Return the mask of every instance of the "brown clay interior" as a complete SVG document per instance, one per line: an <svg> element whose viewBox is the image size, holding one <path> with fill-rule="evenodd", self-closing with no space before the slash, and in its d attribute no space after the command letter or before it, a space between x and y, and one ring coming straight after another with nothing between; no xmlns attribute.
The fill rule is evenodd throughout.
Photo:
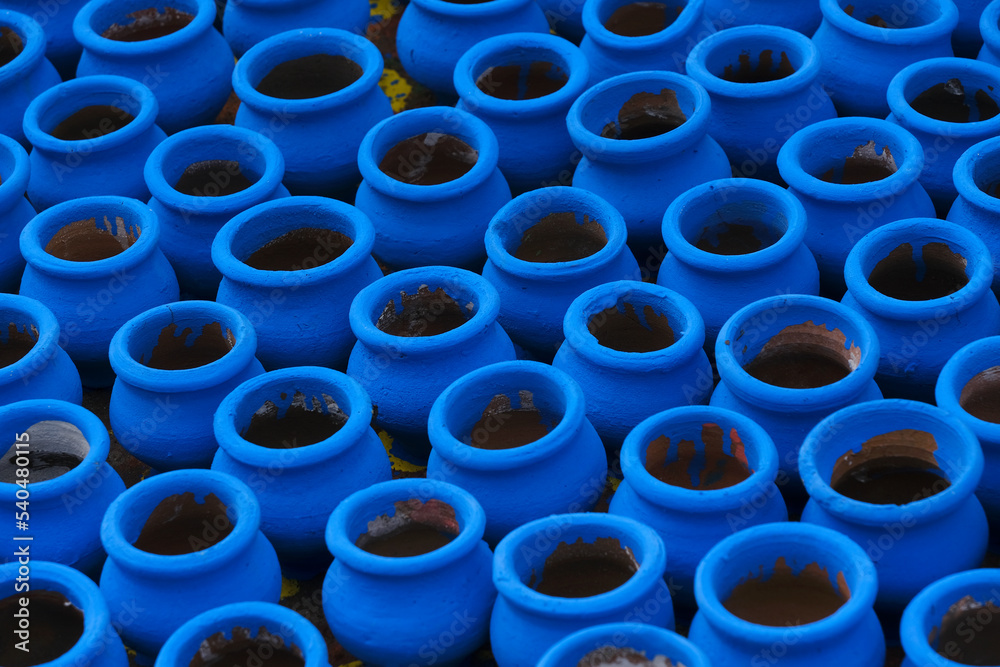
<svg viewBox="0 0 1000 667"><path fill-rule="evenodd" d="M526 100L539 98L561 90L568 80L568 76L562 68L549 61L538 60L525 65L515 64L491 66L476 78L476 85L479 90L493 97L508 100Z"/></svg>
<svg viewBox="0 0 1000 667"><path fill-rule="evenodd" d="M963 123L987 120L1000 114L1000 106L995 99L992 85L986 87L990 90L977 89L973 97L974 107L970 105L965 87L959 78L953 78L944 82L936 84L923 91L910 102L910 106L919 113L934 119L954 123Z"/></svg>
<svg viewBox="0 0 1000 667"><path fill-rule="evenodd" d="M84 614L62 593L32 586L30 591L16 593L0 599L0 636L5 637L0 643L0 663L5 667L31 667L49 663L61 657L78 643L84 632ZM16 645L19 640L15 632L19 627L19 619L14 615L22 609L28 609L30 622L29 651L20 650ZM21 598L28 598L27 606L21 605Z"/></svg>
<svg viewBox="0 0 1000 667"><path fill-rule="evenodd" d="M811 320L799 324L787 326L769 340L755 357L742 367L749 375L774 386L798 389L822 387L843 379L857 367L861 359L861 350L852 341L848 347L846 335L839 329L829 330L825 324L816 324Z"/></svg>
<svg viewBox="0 0 1000 667"><path fill-rule="evenodd" d="M478 159L478 151L463 140L455 136L438 132L427 132L406 139L393 146L380 161L379 167L382 172L394 179L405 183L417 185L436 185L456 180L470 171L475 165Z"/></svg>
<svg viewBox="0 0 1000 667"><path fill-rule="evenodd" d="M312 395L308 397L299 390L294 395L290 404L282 411L273 401L266 401L253 415L248 426L241 434L244 439L259 446L275 449L290 449L312 445L324 441L338 432L347 423L347 416L329 395ZM280 400L284 402L288 396L283 393Z"/></svg>
<svg viewBox="0 0 1000 667"><path fill-rule="evenodd" d="M662 2L634 2L617 8L604 23L604 27L613 33L628 37L639 37L654 34L665 29L673 23L684 9L684 5L668 5Z"/></svg>
<svg viewBox="0 0 1000 667"><path fill-rule="evenodd" d="M519 393L519 405L515 409L509 396L505 394L496 394L485 408L480 419L474 424L469 435L463 439L468 445L482 449L499 450L516 448L533 442L547 435L559 422L559 418L548 419L534 404L532 392L522 389Z"/></svg>
<svg viewBox="0 0 1000 667"><path fill-rule="evenodd" d="M394 515L383 514L368 522L367 531L359 536L355 544L366 552L385 557L410 557L425 554L447 545L461 532L453 506L434 498L424 502L416 498L407 500L394 502L395 511Z"/></svg>
<svg viewBox="0 0 1000 667"><path fill-rule="evenodd" d="M119 107L111 105L89 105L80 109L61 121L49 134L58 139L66 141L79 141L93 139L110 134L126 126L134 120L134 116Z"/></svg>
<svg viewBox="0 0 1000 667"><path fill-rule="evenodd" d="M251 254L243 263L255 269L269 271L294 271L312 269L329 263L339 258L353 243L353 239L341 232L323 228L303 227L285 233L266 243Z"/></svg>
<svg viewBox="0 0 1000 667"><path fill-rule="evenodd" d="M236 626L230 633L219 632L205 639L189 663L187 667L305 667L305 662L301 649L293 643L286 643L282 636L281 632L273 633L263 626L254 631L250 628Z"/></svg>
<svg viewBox="0 0 1000 667"><path fill-rule="evenodd" d="M126 226L123 218L115 216L113 225L106 214L103 218L103 227L96 225L96 218L73 221L62 227L46 244L45 251L52 256L68 261L81 262L97 261L115 256L123 252L136 243L142 231L138 226Z"/></svg>
<svg viewBox="0 0 1000 667"><path fill-rule="evenodd" d="M881 153L877 149L875 140L870 140L866 143L858 146L853 150L852 155L846 157L842 166L832 167L817 177L827 182L850 185L879 181L890 176L898 170L895 160L888 146L882 146Z"/></svg>
<svg viewBox="0 0 1000 667"><path fill-rule="evenodd" d="M778 557L771 573L753 573L736 585L723 604L727 610L742 619L756 624L777 627L797 626L822 620L836 612L851 596L842 571L836 574L836 585L831 581L828 571L815 562L807 565L796 573L783 557Z"/></svg>
<svg viewBox="0 0 1000 667"><path fill-rule="evenodd" d="M522 233L519 245L512 255L516 258L525 261L539 263L549 263L575 261L595 254L607 244L607 236L600 223L586 214L582 215L583 223L578 222L577 215L570 211L561 211L548 214Z"/></svg>
<svg viewBox="0 0 1000 667"><path fill-rule="evenodd" d="M953 604L942 618L940 627L933 628L928 639L932 646L936 646L938 654L944 656L953 663L965 665L1000 665L1000 632L996 631L996 624L1000 618L1000 608L992 599L981 602L971 595L967 595Z"/></svg>
<svg viewBox="0 0 1000 667"><path fill-rule="evenodd" d="M946 243L932 242L921 247L921 264L913 258L913 246L909 243L900 244L875 265L868 278L869 284L879 292L891 298L908 301L921 301L945 297L962 289L969 281L966 272L968 264L967 259L958 253L952 251Z"/></svg>
<svg viewBox="0 0 1000 667"><path fill-rule="evenodd" d="M877 13L861 13L855 17L855 6L850 4L844 7L844 12L848 15L853 17L857 20L872 26L893 29L911 27L909 24L909 17L903 12L897 12L893 18L893 22L889 23L883 16Z"/></svg>
<svg viewBox="0 0 1000 667"><path fill-rule="evenodd" d="M244 174L238 161L230 160L213 160L198 161L188 166L174 185L174 189L189 196L208 197L226 196L240 192L252 186L255 181Z"/></svg>
<svg viewBox="0 0 1000 667"><path fill-rule="evenodd" d="M10 28L6 26L0 26L0 68L14 60L19 54L23 52L24 44L20 35Z"/></svg>
<svg viewBox="0 0 1000 667"><path fill-rule="evenodd" d="M767 248L774 244L777 240L764 221L741 218L736 218L730 221L716 222L704 227L694 245L701 250L714 254L732 256L748 254Z"/></svg>
<svg viewBox="0 0 1000 667"><path fill-rule="evenodd" d="M978 373L966 383L961 392L959 398L960 406L967 412L977 418L992 423L1000 423L1000 366L993 366Z"/></svg>
<svg viewBox="0 0 1000 667"><path fill-rule="evenodd" d="M664 349L675 343L675 334L666 315L658 312L650 305L645 305L642 309L642 319L635 311L635 307L632 303L626 302L619 307L610 307L593 315L588 323L588 330L597 340L600 345L623 352L644 353Z"/></svg>
<svg viewBox="0 0 1000 667"><path fill-rule="evenodd" d="M26 324L21 327L15 322L8 322L8 333L6 340L0 341L0 368L10 366L24 357L34 346L38 339L39 335L37 328L33 325Z"/></svg>
<svg viewBox="0 0 1000 667"><path fill-rule="evenodd" d="M770 49L765 49L760 51L755 67L751 61L751 51L743 51L738 57L738 66L728 65L724 68L721 78L729 82L748 84L768 82L782 79L794 74L796 70L785 52L781 51L777 63L774 62L774 51Z"/></svg>
<svg viewBox="0 0 1000 667"><path fill-rule="evenodd" d="M162 328L148 361L142 356L138 361L150 368L165 370L183 370L199 367L218 360L227 354L236 344L235 336L227 328L224 335L221 322L213 322L203 325L200 333L189 345L186 340L193 335L192 327L186 327L177 335L178 325L174 322Z"/></svg>
<svg viewBox="0 0 1000 667"><path fill-rule="evenodd" d="M145 41L162 37L173 33L187 26L194 19L194 15L168 6L161 12L154 7L144 9L127 15L133 21L113 24L102 32L102 37L115 41L134 42Z"/></svg>
<svg viewBox="0 0 1000 667"><path fill-rule="evenodd" d="M314 98L338 92L360 79L364 72L361 66L346 56L321 53L301 57L278 64L269 71L256 86L256 90L264 95L277 98L294 100Z"/></svg>
<svg viewBox="0 0 1000 667"><path fill-rule="evenodd" d="M184 492L167 496L156 506L147 519L133 545L137 548L148 553L163 555L183 555L204 550L219 543L232 533L235 526L228 515L228 508L214 493L207 494L201 502L197 501L193 492Z"/></svg>
<svg viewBox="0 0 1000 667"><path fill-rule="evenodd" d="M540 572L533 572L528 586L545 595L566 598L578 598L594 596L613 590L627 582L640 567L631 549L622 546L618 538L596 538L588 543L579 538L574 542L560 542L555 549L546 559Z"/></svg>
<svg viewBox="0 0 1000 667"><path fill-rule="evenodd" d="M639 92L633 95L623 105L619 111L617 121L612 121L602 128L600 135L605 138L621 140L634 140L650 138L662 135L681 126L688 119L681 108L674 90L665 88L658 93Z"/></svg>
<svg viewBox="0 0 1000 667"><path fill-rule="evenodd" d="M737 484L749 478L752 473L743 444L736 429L730 429L731 451L725 451L725 434L722 427L714 423L707 423L702 426L700 441L662 435L648 443L645 456L645 469L653 476L666 484L683 488L702 491L723 489Z"/></svg>
<svg viewBox="0 0 1000 667"><path fill-rule="evenodd" d="M377 329L392 335L406 337L433 336L458 328L467 322L474 308L473 303L460 304L440 287L431 292L428 286L422 285L416 294L408 294L404 291L400 293L401 308L397 310L394 299L389 301L376 323Z"/></svg>

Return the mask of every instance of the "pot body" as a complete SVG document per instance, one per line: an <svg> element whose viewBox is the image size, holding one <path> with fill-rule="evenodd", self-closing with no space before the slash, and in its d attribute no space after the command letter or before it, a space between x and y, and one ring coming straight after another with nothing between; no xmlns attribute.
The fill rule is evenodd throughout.
<svg viewBox="0 0 1000 667"><path fill-rule="evenodd" d="M45 56L45 33L34 19L27 15L5 8L0 10L0 25L9 30L21 40L21 50L16 57L0 69L0 102L6 110L0 124L0 134L12 139L26 148L31 147L24 135L22 125L24 113L32 100L40 93L61 82L60 75Z"/></svg>
<svg viewBox="0 0 1000 667"><path fill-rule="evenodd" d="M1000 26L997 21L1000 17L1000 6L989 0L965 0L960 8L960 21L952 40L956 40L955 53L962 57L973 57L978 48L978 60L995 65L1000 64ZM969 38L960 48L957 39L963 33ZM975 20L972 30L968 24L974 16Z"/></svg>
<svg viewBox="0 0 1000 667"><path fill-rule="evenodd" d="M333 2L321 0L287 0L283 2L255 2L251 1L225 5L223 33L237 59L251 48L265 39L280 33L305 27L325 27L336 28L363 35L370 18L370 7L362 0L337 0Z"/></svg>
<svg viewBox="0 0 1000 667"><path fill-rule="evenodd" d="M59 345L61 338L59 323L51 310L36 300L18 295L2 294L0 298L0 312L9 324L5 342L11 342L10 326L14 327L16 331L34 338L34 344L24 356L3 368L0 383L0 405L28 399L53 399L78 404L82 403L82 388L79 372L65 351Z"/></svg>
<svg viewBox="0 0 1000 667"><path fill-rule="evenodd" d="M86 0L69 0L56 6L42 7L32 0L4 0L2 9L8 9L28 15L43 29L46 41L45 56L56 68L64 81L74 77L82 48L73 35L73 22L78 11L86 4Z"/></svg>
<svg viewBox="0 0 1000 667"><path fill-rule="evenodd" d="M35 216L35 211L24 196L29 180L29 158L24 149L11 137L0 136L0 221L0 231L8 242L0 244L0 292L13 293L18 290L25 265L25 261L14 239L18 238L25 225Z"/></svg>
<svg viewBox="0 0 1000 667"><path fill-rule="evenodd" d="M995 294L1000 293L1000 222L1000 201L988 194L994 177L1000 173L1000 142L993 137L970 147L955 164L953 176L958 195L948 212L947 220L970 230L985 244L991 255L994 267L993 290Z"/></svg>
<svg viewBox="0 0 1000 667"><path fill-rule="evenodd" d="M582 17L585 2L581 0L535 0L542 9L551 29L558 35L575 44L579 44L585 34Z"/></svg>
<svg viewBox="0 0 1000 667"><path fill-rule="evenodd" d="M794 0L771 0L748 2L744 0L705 0L705 18L717 29L757 24L769 24L791 29L811 37L822 22L822 14L818 3L810 2L805 3Z"/></svg>

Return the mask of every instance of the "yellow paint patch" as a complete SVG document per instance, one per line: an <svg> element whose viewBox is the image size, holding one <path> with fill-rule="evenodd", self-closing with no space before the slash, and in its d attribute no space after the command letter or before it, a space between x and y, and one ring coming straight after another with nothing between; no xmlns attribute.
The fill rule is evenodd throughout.
<svg viewBox="0 0 1000 667"><path fill-rule="evenodd" d="M624 480L615 478L609 478L608 482L613 492L616 492L620 484Z"/></svg>
<svg viewBox="0 0 1000 667"><path fill-rule="evenodd" d="M379 83L379 85L382 90L390 100L394 112L398 113L405 108L406 100L407 96L412 92L412 86L397 72L390 68L385 68Z"/></svg>
<svg viewBox="0 0 1000 667"><path fill-rule="evenodd" d="M401 6L397 0L370 0L370 13L372 17L380 17L383 21L400 12Z"/></svg>
<svg viewBox="0 0 1000 667"><path fill-rule="evenodd" d="M384 430L379 432L379 437L388 455L393 470L400 472L417 473L424 471L426 467L411 463L403 460L392 454L392 446L393 438Z"/></svg>
<svg viewBox="0 0 1000 667"><path fill-rule="evenodd" d="M298 581L282 577L282 587L280 597L281 600L291 597L299 593L300 589L300 585Z"/></svg>

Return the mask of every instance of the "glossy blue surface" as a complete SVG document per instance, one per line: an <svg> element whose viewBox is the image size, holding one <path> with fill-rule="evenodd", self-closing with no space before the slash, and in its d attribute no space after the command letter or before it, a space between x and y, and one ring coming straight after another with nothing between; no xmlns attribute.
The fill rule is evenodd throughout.
<svg viewBox="0 0 1000 667"><path fill-rule="evenodd" d="M994 137L973 145L959 158L954 167L953 180L959 196L948 211L947 220L970 230L985 244L993 260L993 293L1000 293L1000 200L989 193L1000 178L1000 137Z"/></svg>
<svg viewBox="0 0 1000 667"><path fill-rule="evenodd" d="M38 94L61 82L58 72L45 56L45 32L30 16L4 8L0 12L0 27L9 30L20 39L22 49L15 58L0 68L0 102L4 110L0 123L0 134L19 142L26 148L30 147L24 135L22 124L24 113L30 103Z"/></svg>
<svg viewBox="0 0 1000 667"><path fill-rule="evenodd" d="M23 400L41 398L62 400L80 405L82 401L82 387L79 374L75 365L60 345L63 339L58 321L50 309L37 300L15 294L1 294L0 299L0 318L9 322L5 339L10 340L10 327L14 326L18 332L28 334L35 339L32 348L20 359L4 367L0 376L0 405Z"/></svg>
<svg viewBox="0 0 1000 667"><path fill-rule="evenodd" d="M24 227L35 215L35 210L24 196L29 181L29 157L22 146L9 137L0 135L0 222L0 231L3 235L0 245L0 292L17 292L25 265L24 259L20 252L17 240Z"/></svg>
<svg viewBox="0 0 1000 667"><path fill-rule="evenodd" d="M643 653L650 660L662 656L676 664L681 664L687 667L711 667L708 659L700 649L682 636L669 630L637 623L611 623L588 628L575 633L556 643L540 660L537 667L561 667L578 663L592 651L606 647L630 648Z"/></svg>
<svg viewBox="0 0 1000 667"><path fill-rule="evenodd" d="M244 55L249 49L265 39L280 33L305 27L325 27L342 29L362 36L370 19L370 4L364 0L243 0L237 3L226 3L223 21L223 33L237 59Z"/></svg>

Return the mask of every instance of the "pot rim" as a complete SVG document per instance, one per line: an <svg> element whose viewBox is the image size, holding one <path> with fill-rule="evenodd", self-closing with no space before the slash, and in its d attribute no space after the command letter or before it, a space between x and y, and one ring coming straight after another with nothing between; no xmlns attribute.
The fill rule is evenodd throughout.
<svg viewBox="0 0 1000 667"><path fill-rule="evenodd" d="M22 378L28 378L46 368L48 363L54 361L61 348L59 344L61 328L53 312L43 303L33 298L16 294L0 294L0 313L9 312L19 315L22 321L14 324L31 324L38 330L38 337L33 346L24 357L2 369L3 374L0 386L8 385Z"/></svg>
<svg viewBox="0 0 1000 667"><path fill-rule="evenodd" d="M1000 47L1000 4L993 2L989 2L980 16L978 27L985 44L990 48L995 48Z"/></svg>
<svg viewBox="0 0 1000 667"><path fill-rule="evenodd" d="M593 626L574 632L553 645L542 657L537 667L563 667L585 656L587 651L592 651L603 643L610 645L621 646L624 641L635 641L626 637L639 638L645 652L654 654L665 653L667 658L689 667L711 667L709 660L702 650L689 640L675 632L667 629L645 624L621 622Z"/></svg>
<svg viewBox="0 0 1000 667"><path fill-rule="evenodd" d="M171 33L157 38L133 42L121 41L103 37L92 25L97 13L117 13L120 19L128 18L130 13L146 9L150 4L145 0L90 0L81 7L72 23L73 35L85 50L107 58L129 59L183 49L191 44L201 35L212 29L216 16L216 6L213 0L173 0L172 5L185 5L173 8L183 11L194 9L194 17L189 24ZM107 24L102 32L112 25Z"/></svg>
<svg viewBox="0 0 1000 667"><path fill-rule="evenodd" d="M969 343L957 351L944 365L939 375L935 390L936 405L968 425L976 435L984 448L1000 442L1000 424L983 420L966 411L959 402L961 393L965 385L981 372L997 365L996 360L1000 359L1000 336L990 336Z"/></svg>
<svg viewBox="0 0 1000 667"><path fill-rule="evenodd" d="M943 136L961 140L988 138L1000 134L1000 114L987 120L959 123L938 120L919 113L911 107L906 95L907 89L917 78L934 79L937 83L958 76L974 75L981 79L990 80L995 89L1000 89L1000 69L987 63L958 57L941 57L919 61L900 70L890 81L887 91L887 99L893 119L904 127L936 136Z"/></svg>
<svg viewBox="0 0 1000 667"><path fill-rule="evenodd" d="M643 52L653 48L670 46L672 42L681 39L697 26L703 19L705 0L685 0L684 8L674 21L662 30L648 35L633 37L620 35L607 29L600 17L610 3L625 6L633 0L594 0L583 4L582 20L586 36L590 37L597 45L610 50L621 52Z"/></svg>
<svg viewBox="0 0 1000 667"><path fill-rule="evenodd" d="M14 10L4 9L0 11L0 26L7 27L13 30L23 42L23 49L17 56L0 69L0 86L5 87L18 79L29 75L33 69L45 58L46 44L46 37L43 29L31 16Z"/></svg>
<svg viewBox="0 0 1000 667"><path fill-rule="evenodd" d="M956 161L953 172L953 181L959 196L974 206L991 212L996 211L1000 202L994 197L981 190L976 181L976 169L978 161L983 158L996 158L996 167L1000 167L1000 136L995 136L984 140L970 146ZM1000 2L997 6L998 18L1000 21ZM997 176L1000 177L1000 169Z"/></svg>
<svg viewBox="0 0 1000 667"><path fill-rule="evenodd" d="M903 46L919 46L940 38L949 38L959 21L959 11L952 0L932 0L939 13L936 18L922 26L895 28L883 28L868 24L847 14L837 0L820 0L820 8L824 19L835 28L855 38L884 45Z"/></svg>

